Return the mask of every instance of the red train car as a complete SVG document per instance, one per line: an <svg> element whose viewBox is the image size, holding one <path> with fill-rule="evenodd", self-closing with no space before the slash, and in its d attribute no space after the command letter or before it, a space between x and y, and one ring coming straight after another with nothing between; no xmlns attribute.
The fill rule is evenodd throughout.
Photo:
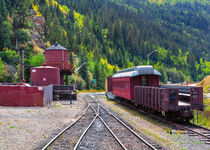
<svg viewBox="0 0 210 150"><path fill-rule="evenodd" d="M114 95L130 100L134 100L134 92L135 86L155 86L153 87L159 86L159 76L162 75L151 66L137 66L135 67L118 71L115 75L112 76L112 80L113 94Z"/></svg>
<svg viewBox="0 0 210 150"><path fill-rule="evenodd" d="M107 91L105 92L112 92L113 91L112 82L112 76L110 76L106 78L106 89Z"/></svg>
<svg viewBox="0 0 210 150"><path fill-rule="evenodd" d="M159 76L162 75L151 66L138 66L132 68L126 69L119 71L110 78L109 76L107 79L107 87L109 87L107 94L109 98L115 97L115 96L129 100L134 100L135 104L147 110L157 112L161 112L165 117L175 121L175 120L179 120L188 121L193 117L192 109L200 110L204 110L203 101L203 91L202 87L179 86L165 85L159 85Z"/></svg>

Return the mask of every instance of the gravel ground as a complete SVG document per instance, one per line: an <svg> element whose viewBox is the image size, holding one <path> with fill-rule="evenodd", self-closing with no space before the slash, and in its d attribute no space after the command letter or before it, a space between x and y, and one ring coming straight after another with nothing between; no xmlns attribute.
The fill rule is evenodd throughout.
<svg viewBox="0 0 210 150"><path fill-rule="evenodd" d="M107 100L106 96L101 94L99 95L95 95L97 99L98 100L104 105L108 108L115 112L114 114L119 116L129 124L133 129L141 134L144 134L145 137L153 140L158 143L166 149L171 149L175 150L179 149L184 150L210 150L210 146L203 143L193 137L181 134L177 134L175 133L171 135L166 130L171 129L171 127L165 124L158 122L160 121L153 120L139 113L119 104L114 101L110 100Z"/></svg>
<svg viewBox="0 0 210 150"><path fill-rule="evenodd" d="M59 132L70 123L74 122L77 118L83 111L86 104L79 94L77 101L73 101L73 105L69 105L69 101L65 101L53 102L51 106L47 107L0 107L0 150L30 150L39 149L45 144ZM186 135L176 134L171 135L166 132L170 127L157 121L152 120L134 111L129 110L125 107L118 104L116 102L107 100L103 93L97 96L97 101L98 100L111 109L128 123L137 131L144 134L147 137L152 139L161 145L166 147L166 149L198 150L210 150L210 146L206 145L192 137Z"/></svg>
<svg viewBox="0 0 210 150"><path fill-rule="evenodd" d="M50 150L72 150L76 144L80 137L92 121L94 119L95 113L90 107L83 116L71 127L62 134L50 147Z"/></svg>
<svg viewBox="0 0 210 150"><path fill-rule="evenodd" d="M96 118L95 122L93 124L87 132L85 136L78 147L79 150L122 150L122 148L116 140L108 130L99 118Z"/></svg>
<svg viewBox="0 0 210 150"><path fill-rule="evenodd" d="M40 149L40 146L44 145L62 129L70 123L76 120L76 119L83 111L86 104L84 100L78 95L78 101L73 101L73 105L69 105L69 101L62 101L52 102L51 106L45 107L0 107L0 150L25 150Z"/></svg>
<svg viewBox="0 0 210 150"><path fill-rule="evenodd" d="M138 150L136 149L146 150L150 149L150 148L134 135L125 127L120 123L113 117L108 114L104 109L100 109L100 114L103 119L107 124L113 132L119 139L124 145L127 149L131 149Z"/></svg>

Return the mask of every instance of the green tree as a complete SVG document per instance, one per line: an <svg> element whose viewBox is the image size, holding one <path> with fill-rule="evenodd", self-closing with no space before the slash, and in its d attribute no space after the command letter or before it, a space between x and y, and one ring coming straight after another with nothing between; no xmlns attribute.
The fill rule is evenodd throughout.
<svg viewBox="0 0 210 150"><path fill-rule="evenodd" d="M4 21L0 23L0 50L4 48L11 48L12 44L11 46L11 31L12 27L10 23L8 21Z"/></svg>
<svg viewBox="0 0 210 150"><path fill-rule="evenodd" d="M3 74L4 70L4 65L0 57L0 76Z"/></svg>
<svg viewBox="0 0 210 150"><path fill-rule="evenodd" d="M89 91L90 87L90 77L88 69L88 63L87 65L88 60L87 57L87 53L83 51L82 52L80 60L80 64L84 63L85 62L87 63L81 68L79 72L80 72L81 77L85 80L86 84L86 89L88 89Z"/></svg>
<svg viewBox="0 0 210 150"><path fill-rule="evenodd" d="M14 33L14 37L16 40L17 38L19 42L24 43L30 40L30 30L28 29L23 28L21 29L17 29Z"/></svg>
<svg viewBox="0 0 210 150"><path fill-rule="evenodd" d="M15 51L15 50L8 49L4 49L4 50L0 52L0 56L4 62L8 64L15 65L15 66L18 65L18 60L19 62L18 55Z"/></svg>
<svg viewBox="0 0 210 150"><path fill-rule="evenodd" d="M30 65L33 67L41 66L40 65L41 62L45 62L45 56L43 54L39 53L40 54L37 54L31 57L30 60Z"/></svg>
<svg viewBox="0 0 210 150"><path fill-rule="evenodd" d="M159 70L160 74L161 72L160 81L165 84L166 84L168 80L168 79L167 75L163 67L160 67Z"/></svg>
<svg viewBox="0 0 210 150"><path fill-rule="evenodd" d="M16 12L17 16L16 17L17 21L15 26L17 27L15 28L27 28L28 26L27 19L30 15L30 11L29 11L32 7L31 1L25 0L20 0L18 4L18 7Z"/></svg>
<svg viewBox="0 0 210 150"><path fill-rule="evenodd" d="M94 79L96 79L96 83L97 89L100 89L100 83L101 85L100 81L101 83L100 78L101 80L100 75L101 75L100 72L100 66L99 62L96 62L94 70Z"/></svg>
<svg viewBox="0 0 210 150"><path fill-rule="evenodd" d="M7 20L8 12L6 7L5 0L1 0L0 3L0 22L2 22L6 20Z"/></svg>

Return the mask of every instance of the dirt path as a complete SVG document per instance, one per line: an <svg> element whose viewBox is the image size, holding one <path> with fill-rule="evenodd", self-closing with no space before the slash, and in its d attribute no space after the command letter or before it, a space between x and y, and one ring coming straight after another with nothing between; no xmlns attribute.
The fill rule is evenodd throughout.
<svg viewBox="0 0 210 150"><path fill-rule="evenodd" d="M39 149L43 146L42 145L49 141L52 137L68 124L74 121L78 116L85 105L85 101L80 98L79 96L77 101L73 101L73 105L69 105L69 101L64 101L54 102L48 107L0 107L0 150L21 150L28 149L26 150Z"/></svg>

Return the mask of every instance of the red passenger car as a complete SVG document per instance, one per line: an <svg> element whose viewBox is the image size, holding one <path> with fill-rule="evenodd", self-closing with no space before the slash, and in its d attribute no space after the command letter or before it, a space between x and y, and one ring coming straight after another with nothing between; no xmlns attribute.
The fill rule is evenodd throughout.
<svg viewBox="0 0 210 150"><path fill-rule="evenodd" d="M112 76L113 95L114 95L130 100L134 100L134 92L135 86L152 86L154 87L159 86L159 76L162 75L151 66L137 66L135 67L118 71L117 72L116 74Z"/></svg>
<svg viewBox="0 0 210 150"><path fill-rule="evenodd" d="M107 94L108 97L113 99L113 96L115 96L129 100L133 100L138 107L154 112L158 112L162 113L165 117L175 121L176 120L188 121L193 118L193 109L200 110L204 110L203 101L203 87L178 86L166 85L159 85L159 76L162 75L151 66L138 66L131 68L122 70L113 75L112 78L108 77L107 80L107 87L109 87Z"/></svg>

